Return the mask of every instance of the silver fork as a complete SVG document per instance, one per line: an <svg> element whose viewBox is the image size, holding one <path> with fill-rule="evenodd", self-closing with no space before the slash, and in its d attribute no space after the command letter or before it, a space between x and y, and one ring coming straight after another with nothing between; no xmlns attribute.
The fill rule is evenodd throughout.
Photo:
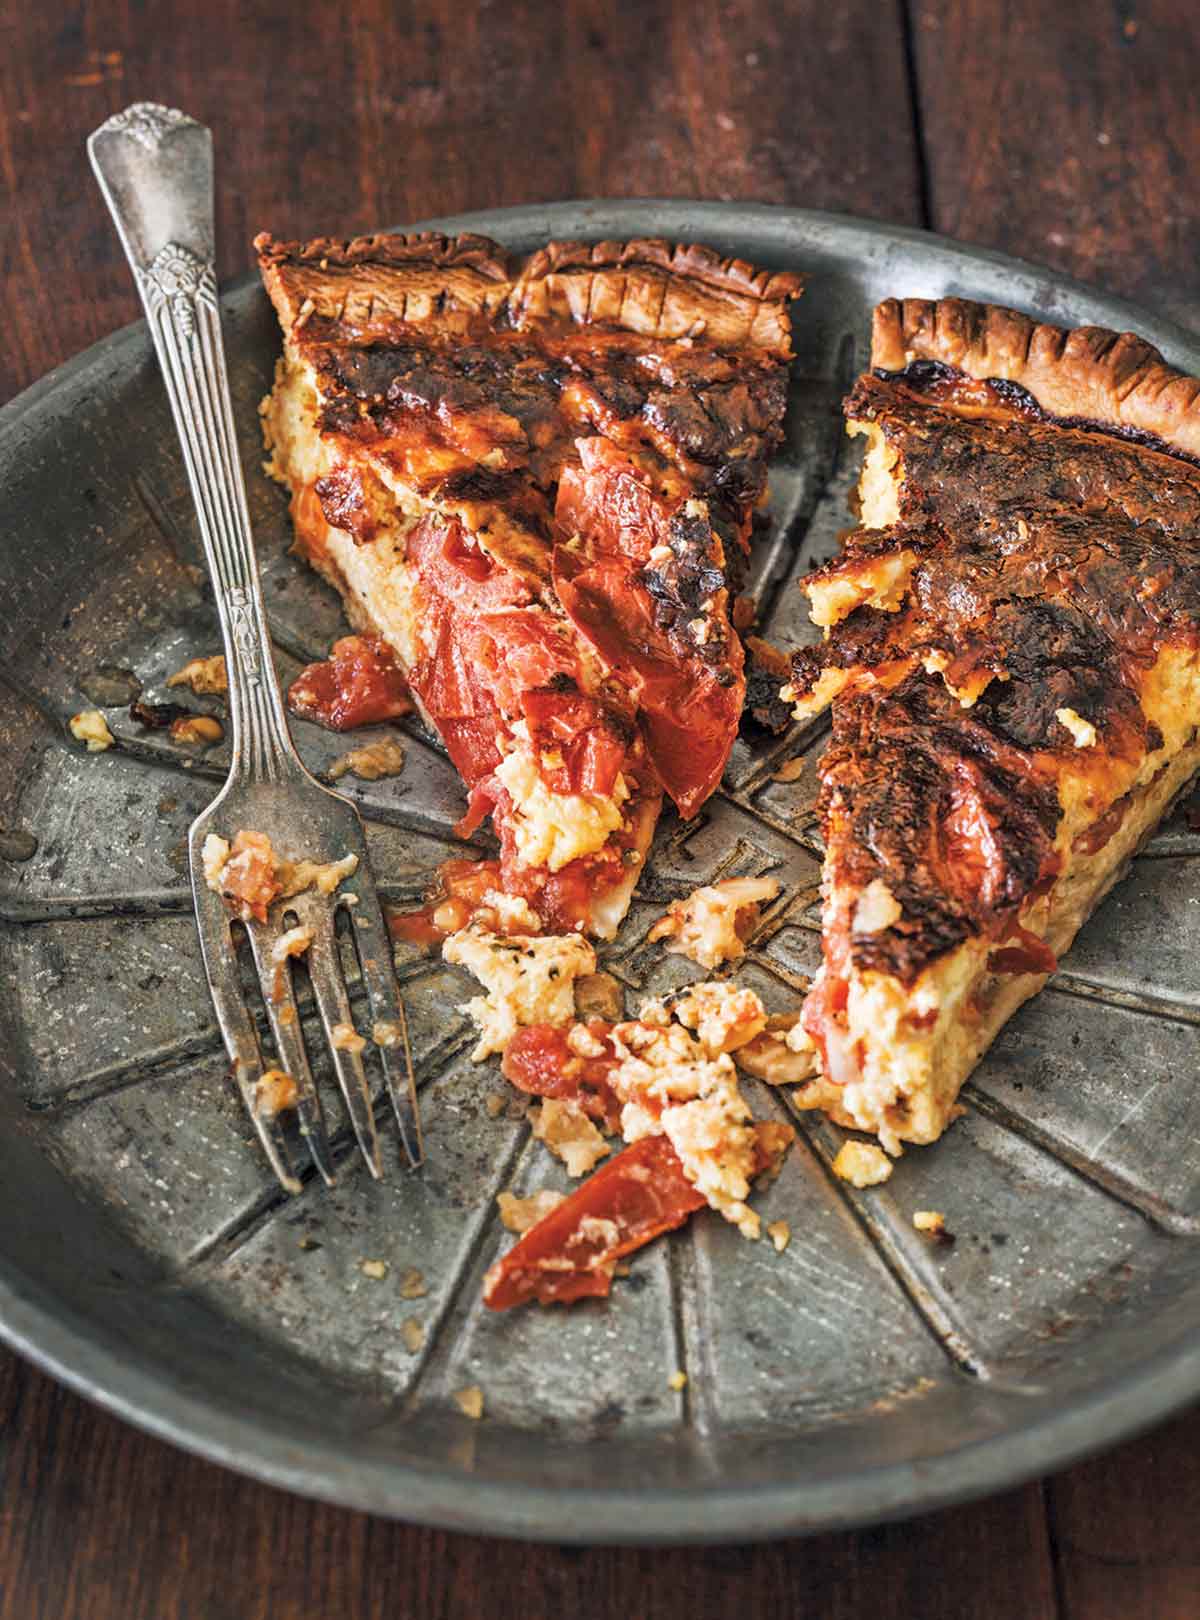
<svg viewBox="0 0 1200 1620"><path fill-rule="evenodd" d="M280 1067L295 1081L295 1111L313 1161L327 1184L334 1180L329 1142L302 1032L290 957L277 964L272 951L287 927L298 925L314 930L305 960L321 1024L357 1143L373 1175L382 1173L371 1092L360 1052L334 1036L335 1025L354 1026L337 935L337 911L348 910L370 1014L369 1036L377 1046L408 1162L419 1165L422 1151L416 1093L405 1012L394 972L389 934L370 869L361 821L352 804L319 784L300 762L291 740L271 655L229 392L217 299L214 257L212 141L209 130L177 110L141 102L110 118L88 139L89 156L137 283L179 434L215 596L228 671L232 761L227 785L189 830L191 880L204 965L234 1077L274 1172L289 1193L301 1190L280 1119L275 1084L263 1085L264 1065L256 1025L242 989L232 917L225 901L206 884L201 851L210 832L230 840L243 828L268 835L277 853L327 863L353 853L358 868L329 896L310 890L270 906L265 923L246 923Z"/></svg>

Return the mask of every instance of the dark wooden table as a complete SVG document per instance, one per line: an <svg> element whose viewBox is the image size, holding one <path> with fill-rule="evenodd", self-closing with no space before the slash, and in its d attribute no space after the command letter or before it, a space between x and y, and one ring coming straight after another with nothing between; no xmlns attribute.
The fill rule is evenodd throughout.
<svg viewBox="0 0 1200 1620"><path fill-rule="evenodd" d="M1200 7L1190 0L801 0L510 0L318 3L314 0L24 1L0 12L0 286L3 290L0 399L136 315L128 274L83 160L85 134L126 102L150 97L186 107L219 132L221 273L244 270L253 231L342 234L468 208L600 194L741 198L836 209L925 226L1041 261L1200 325L1200 196L1191 164L1200 138ZM1106 1456L996 1498L899 1526L757 1548L670 1552L537 1548L423 1531L291 1498L184 1456L82 1403L21 1362L0 1352L0 1620L291 1620L295 1617L631 1616L638 1620L707 1620L724 1615L1002 1620L1195 1620L1200 1613L1200 1409Z"/></svg>

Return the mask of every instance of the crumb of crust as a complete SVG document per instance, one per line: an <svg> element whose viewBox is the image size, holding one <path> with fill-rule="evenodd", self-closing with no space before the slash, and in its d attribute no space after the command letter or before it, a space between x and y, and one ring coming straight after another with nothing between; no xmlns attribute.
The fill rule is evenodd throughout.
<svg viewBox="0 0 1200 1620"><path fill-rule="evenodd" d="M484 1101L484 1109L490 1119L497 1119L504 1112L509 1099L503 1094L498 1092L488 1093Z"/></svg>
<svg viewBox="0 0 1200 1620"><path fill-rule="evenodd" d="M672 1373L668 1379L668 1387L674 1392L679 1393L683 1391L688 1382L687 1374L681 1370L677 1370Z"/></svg>
<svg viewBox="0 0 1200 1620"><path fill-rule="evenodd" d="M781 885L775 878L732 878L698 888L683 900L674 902L648 932L647 941L668 940L667 950L684 955L709 970L728 962L738 960L745 953L745 942L753 933L763 904L777 897Z"/></svg>
<svg viewBox="0 0 1200 1620"><path fill-rule="evenodd" d="M737 1050L735 1062L748 1073L769 1084L782 1085L807 1081L817 1073L818 1064L815 1046L800 1025L800 1012L796 1012L769 1016L763 1031Z"/></svg>
<svg viewBox="0 0 1200 1620"><path fill-rule="evenodd" d="M495 935L473 925L450 936L443 944L443 957L448 962L468 968L482 983L487 995L473 998L463 1008L479 1026L480 1038L472 1052L472 1061L480 1061L494 1053L502 1053L519 1027L537 1023L564 1025L574 1020L574 981L582 974L595 972L595 953L590 944L578 935Z"/></svg>
<svg viewBox="0 0 1200 1620"><path fill-rule="evenodd" d="M574 988L576 1016L581 1019L600 1018L610 1022L620 1022L624 1017L624 993L620 982L611 974L605 971L582 975L576 979Z"/></svg>
<svg viewBox="0 0 1200 1620"><path fill-rule="evenodd" d="M364 1275L372 1280L381 1281L387 1276L389 1268L386 1260L375 1258L366 1258L359 1261L359 1269Z"/></svg>
<svg viewBox="0 0 1200 1620"><path fill-rule="evenodd" d="M399 1285L399 1293L401 1298L408 1299L415 1299L425 1297L429 1292L422 1272L415 1268L409 1268L404 1272Z"/></svg>
<svg viewBox="0 0 1200 1620"><path fill-rule="evenodd" d="M766 1231L777 1253L782 1253L788 1246L791 1236L791 1231L789 1223L783 1219L767 1224Z"/></svg>
<svg viewBox="0 0 1200 1620"><path fill-rule="evenodd" d="M954 1235L947 1230L943 1212L928 1210L916 1210L913 1215L913 1227L937 1242L951 1245L955 1240Z"/></svg>
<svg viewBox="0 0 1200 1620"><path fill-rule="evenodd" d="M344 1050L353 1053L361 1053L367 1045L365 1038L358 1033L350 1023L340 1022L332 1026L330 1034L331 1046L336 1050Z"/></svg>
<svg viewBox="0 0 1200 1620"><path fill-rule="evenodd" d="M291 956L298 956L306 952L311 946L314 936L314 929L306 925L298 925L279 936L271 950L271 960L280 965Z"/></svg>
<svg viewBox="0 0 1200 1620"><path fill-rule="evenodd" d="M73 736L86 745L88 752L97 752L104 751L114 746L115 739L109 729L104 715L97 709L87 709L71 717L69 721L69 728Z"/></svg>
<svg viewBox="0 0 1200 1620"><path fill-rule="evenodd" d="M389 737L368 745L350 750L333 761L327 773L331 780L337 780L347 773L351 773L363 780L372 781L399 774L405 762L405 751L397 739Z"/></svg>
<svg viewBox="0 0 1200 1620"><path fill-rule="evenodd" d="M411 1354L416 1354L423 1348L425 1341L425 1329L420 1319L416 1317L407 1317L401 1323L400 1328L401 1336L407 1351Z"/></svg>
<svg viewBox="0 0 1200 1620"><path fill-rule="evenodd" d="M506 1230L521 1234L529 1230L547 1214L564 1201L565 1194L548 1189L541 1189L526 1197L521 1197L505 1190L497 1195L497 1202L501 1221Z"/></svg>
<svg viewBox="0 0 1200 1620"><path fill-rule="evenodd" d="M780 783L787 784L798 780L803 773L806 765L806 756L802 754L791 757L784 762L772 773L771 780Z"/></svg>
<svg viewBox="0 0 1200 1620"><path fill-rule="evenodd" d="M473 1420L478 1420L482 1418L484 1410L484 1399L482 1391L478 1386L468 1386L453 1393L452 1398L464 1416Z"/></svg>
<svg viewBox="0 0 1200 1620"><path fill-rule="evenodd" d="M225 695L228 691L228 677L224 655L217 654L211 656L194 658L168 677L166 685L169 689L187 685L197 695Z"/></svg>
<svg viewBox="0 0 1200 1620"><path fill-rule="evenodd" d="M169 729L171 737L176 741L187 745L210 746L221 741L224 736L224 729L220 721L210 715L187 715L172 720Z"/></svg>
<svg viewBox="0 0 1200 1620"><path fill-rule="evenodd" d="M852 1140L844 1142L833 1163L834 1172L841 1178L859 1189L881 1184L891 1176L894 1168L892 1160L876 1145Z"/></svg>
<svg viewBox="0 0 1200 1620"><path fill-rule="evenodd" d="M295 1106L298 1096L298 1087L292 1075L278 1068L271 1068L264 1072L254 1086L254 1104L256 1113L265 1117L273 1117L285 1110Z"/></svg>
<svg viewBox="0 0 1200 1620"><path fill-rule="evenodd" d="M531 1119L533 1134L547 1146L565 1165L570 1176L577 1177L588 1174L598 1161L610 1153L610 1147L595 1124L573 1099L545 1098Z"/></svg>

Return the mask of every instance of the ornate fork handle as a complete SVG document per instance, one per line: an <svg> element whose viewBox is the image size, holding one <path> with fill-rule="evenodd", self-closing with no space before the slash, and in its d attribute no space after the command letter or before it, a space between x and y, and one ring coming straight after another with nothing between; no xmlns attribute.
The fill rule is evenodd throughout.
<svg viewBox="0 0 1200 1620"><path fill-rule="evenodd" d="M232 725L232 774L273 781L301 769L292 746L271 655L230 398L218 307L214 258L212 141L209 130L178 110L140 102L109 119L88 139L89 156L139 287L182 447L214 590L228 668Z"/></svg>

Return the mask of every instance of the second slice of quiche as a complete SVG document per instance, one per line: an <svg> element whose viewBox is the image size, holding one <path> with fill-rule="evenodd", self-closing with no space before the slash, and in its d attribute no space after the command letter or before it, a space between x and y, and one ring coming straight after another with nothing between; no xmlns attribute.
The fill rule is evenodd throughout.
<svg viewBox="0 0 1200 1620"><path fill-rule="evenodd" d="M502 846L497 886L526 902L547 929L613 935L627 907L665 793L690 817L717 786L736 732L745 689L742 652L729 612L744 572L754 508L764 499L768 456L781 439L791 338L786 304L800 291L798 276L765 272L700 247L655 242L555 243L519 262L484 237L420 235L299 243L257 238L262 275L283 327L286 348L264 416L273 473L290 489L297 547L341 592L353 625L383 638L471 792L464 833L490 815Z"/></svg>
<svg viewBox="0 0 1200 1620"><path fill-rule="evenodd" d="M1010 1014L1041 987L1082 924L1200 765L1200 382L1173 371L1147 342L1091 327L1065 332L1001 308L952 300L885 302L876 310L871 367L847 399L848 429L869 439L860 491L862 524L836 559L804 582L824 643L794 655L791 694L802 717L833 701L833 733L822 763L823 961L790 1044L812 1043L820 1070L803 1097L846 1125L877 1132L885 1145L934 1140L954 1115L961 1084Z"/></svg>

